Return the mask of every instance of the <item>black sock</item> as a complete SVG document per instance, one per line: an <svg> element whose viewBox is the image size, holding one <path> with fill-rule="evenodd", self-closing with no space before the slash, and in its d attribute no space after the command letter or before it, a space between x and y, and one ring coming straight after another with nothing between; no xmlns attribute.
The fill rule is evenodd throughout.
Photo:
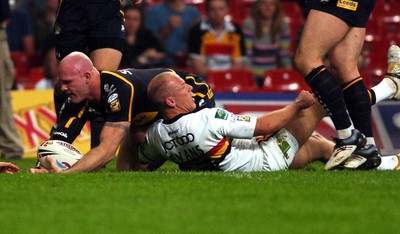
<svg viewBox="0 0 400 234"><path fill-rule="evenodd" d="M304 78L318 99L324 107L331 118L335 126L336 130L340 130L348 128L351 126L351 122L349 116L348 116L344 99L340 84L334 76L327 70L325 66L321 66L314 69Z"/></svg>
<svg viewBox="0 0 400 234"><path fill-rule="evenodd" d="M373 137L371 122L371 100L367 89L361 77L355 79L342 86L343 88L343 93L345 101L349 114L354 125L356 129L363 133L367 137Z"/></svg>

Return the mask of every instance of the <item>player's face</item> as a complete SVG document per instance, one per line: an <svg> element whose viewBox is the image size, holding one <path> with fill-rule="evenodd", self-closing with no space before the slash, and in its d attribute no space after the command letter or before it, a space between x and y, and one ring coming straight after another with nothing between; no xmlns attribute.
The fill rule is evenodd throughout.
<svg viewBox="0 0 400 234"><path fill-rule="evenodd" d="M185 81L177 77L176 78L180 80L179 81L176 86L174 94L177 100L177 102L180 107L188 112L195 110L196 106L196 105L192 96L193 92L192 94L193 87L185 83Z"/></svg>
<svg viewBox="0 0 400 234"><path fill-rule="evenodd" d="M72 104L73 103L78 103L82 101L86 98L85 94L87 93L85 89L87 88L87 84L85 82L85 77L84 77L78 73L62 74L61 72L59 75L59 81L61 84L61 90L67 94L71 99Z"/></svg>
<svg viewBox="0 0 400 234"><path fill-rule="evenodd" d="M259 10L261 14L262 17L266 19L271 19L274 15L276 11L277 7L275 6L277 5L276 0L261 0L259 3Z"/></svg>
<svg viewBox="0 0 400 234"><path fill-rule="evenodd" d="M208 18L211 24L212 25L216 27L218 26L222 26L224 24L225 20L225 16L228 14L229 8L225 1L223 0L214 0L216 1L211 1L207 10Z"/></svg>

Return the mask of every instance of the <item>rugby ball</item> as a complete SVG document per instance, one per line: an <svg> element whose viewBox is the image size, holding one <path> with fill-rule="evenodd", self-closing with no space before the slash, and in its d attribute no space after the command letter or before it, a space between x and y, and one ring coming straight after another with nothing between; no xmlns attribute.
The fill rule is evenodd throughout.
<svg viewBox="0 0 400 234"><path fill-rule="evenodd" d="M50 169L50 165L45 157L51 156L58 167L64 170L68 169L78 161L80 160L83 155L79 150L71 144L63 141L57 140L50 140L45 142L44 142L38 147L37 152L37 156L39 163L39 165L47 169Z"/></svg>

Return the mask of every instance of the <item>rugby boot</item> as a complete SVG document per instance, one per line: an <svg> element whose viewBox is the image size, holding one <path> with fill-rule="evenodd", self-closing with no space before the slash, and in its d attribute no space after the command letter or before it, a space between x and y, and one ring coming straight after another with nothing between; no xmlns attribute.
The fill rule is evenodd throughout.
<svg viewBox="0 0 400 234"><path fill-rule="evenodd" d="M371 170L376 168L380 165L381 161L381 155L378 149L375 145L367 145L367 146L359 150L355 151L351 157L344 163L343 167L344 169L357 170Z"/></svg>
<svg viewBox="0 0 400 234"><path fill-rule="evenodd" d="M391 45L388 52L388 60L387 70L385 76L385 77L390 78L393 82L395 86L395 91L392 97L391 98L395 100L400 100L400 48L396 45Z"/></svg>
<svg viewBox="0 0 400 234"><path fill-rule="evenodd" d="M336 143L335 147L330 159L329 160L325 165L325 170L329 170L340 169L340 168L343 164L355 151L359 150L365 146L366 142L366 137L360 132L356 129L353 129L352 132L351 136L345 139L333 138Z"/></svg>

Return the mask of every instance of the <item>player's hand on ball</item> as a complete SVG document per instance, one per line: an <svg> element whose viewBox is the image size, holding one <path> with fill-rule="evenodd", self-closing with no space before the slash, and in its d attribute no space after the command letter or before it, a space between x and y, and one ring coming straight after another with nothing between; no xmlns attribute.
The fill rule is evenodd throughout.
<svg viewBox="0 0 400 234"><path fill-rule="evenodd" d="M63 170L59 167L56 164L54 160L51 156L46 156L45 159L50 167L47 167L50 169L47 169L41 165L39 163L39 167L35 168L31 168L29 169L29 173L34 174L38 174L55 173L61 173Z"/></svg>

